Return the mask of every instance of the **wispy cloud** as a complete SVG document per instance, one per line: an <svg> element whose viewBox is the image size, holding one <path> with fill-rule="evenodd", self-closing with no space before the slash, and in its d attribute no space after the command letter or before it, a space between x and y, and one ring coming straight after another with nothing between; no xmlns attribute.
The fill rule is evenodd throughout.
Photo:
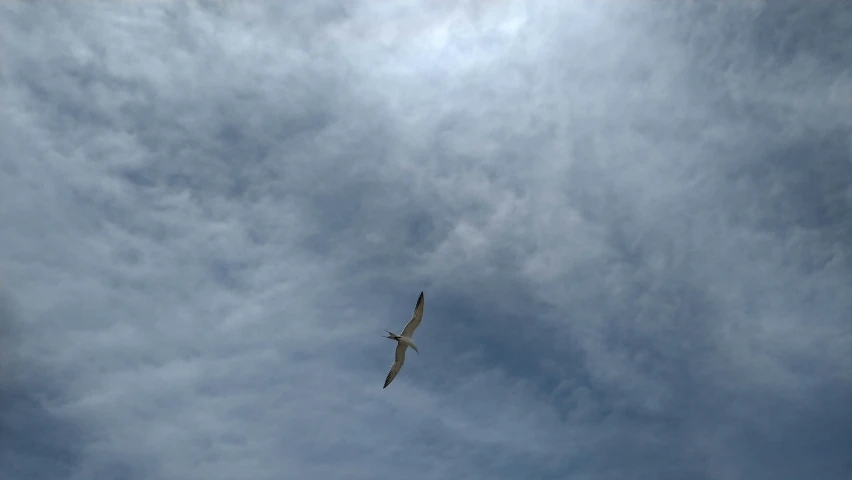
<svg viewBox="0 0 852 480"><path fill-rule="evenodd" d="M0 125L0 316L0 470L5 478L386 478L404 461L410 478L845 478L849 475L852 327L852 250L852 80L851 9L842 2L642 2L506 2L286 2L278 6L227 2L5 3L0 7L2 106ZM401 330L421 289L427 294L416 354L387 391L380 388L394 351L381 329Z"/></svg>

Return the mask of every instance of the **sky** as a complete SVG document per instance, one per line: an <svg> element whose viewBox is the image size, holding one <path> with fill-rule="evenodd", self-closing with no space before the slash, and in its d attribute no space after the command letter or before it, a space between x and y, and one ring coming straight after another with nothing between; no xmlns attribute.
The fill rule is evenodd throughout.
<svg viewBox="0 0 852 480"><path fill-rule="evenodd" d="M176 2L10 1L0 3L0 475L5 480L77 479L469 479L848 479L852 474L852 103L852 3L840 1L398 1ZM426 311L401 372L387 389L381 389L395 350L383 331L401 332L423 290Z"/></svg>

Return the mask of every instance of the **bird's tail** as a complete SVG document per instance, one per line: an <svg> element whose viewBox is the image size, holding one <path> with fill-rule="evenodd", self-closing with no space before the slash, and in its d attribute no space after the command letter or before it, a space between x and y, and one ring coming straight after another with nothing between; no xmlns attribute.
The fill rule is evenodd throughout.
<svg viewBox="0 0 852 480"><path fill-rule="evenodd" d="M385 330L388 334L388 336L384 338L394 339L395 340L399 338L399 335L397 335L389 331Z"/></svg>

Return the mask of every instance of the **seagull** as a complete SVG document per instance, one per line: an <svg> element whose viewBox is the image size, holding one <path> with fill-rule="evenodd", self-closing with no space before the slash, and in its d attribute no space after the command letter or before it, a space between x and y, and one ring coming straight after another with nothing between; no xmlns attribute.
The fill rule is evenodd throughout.
<svg viewBox="0 0 852 480"><path fill-rule="evenodd" d="M411 339L415 330L421 322L424 304L424 293L421 292L415 307L412 317L405 327L401 335L397 335L387 330L388 336L384 337L397 341L395 353L395 359L389 371L384 384L383 389L387 387L393 380L400 370L405 360L405 353L408 346L412 347L419 355L417 347Z"/></svg>

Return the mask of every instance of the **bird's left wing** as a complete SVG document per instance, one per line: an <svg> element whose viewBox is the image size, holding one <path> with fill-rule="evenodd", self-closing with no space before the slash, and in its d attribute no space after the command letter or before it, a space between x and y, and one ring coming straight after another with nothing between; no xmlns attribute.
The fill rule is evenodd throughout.
<svg viewBox="0 0 852 480"><path fill-rule="evenodd" d="M398 342L395 352L395 360L390 369L387 376L384 384L383 389L387 387L393 380L400 370L405 360L405 351L407 347L405 344Z"/></svg>

